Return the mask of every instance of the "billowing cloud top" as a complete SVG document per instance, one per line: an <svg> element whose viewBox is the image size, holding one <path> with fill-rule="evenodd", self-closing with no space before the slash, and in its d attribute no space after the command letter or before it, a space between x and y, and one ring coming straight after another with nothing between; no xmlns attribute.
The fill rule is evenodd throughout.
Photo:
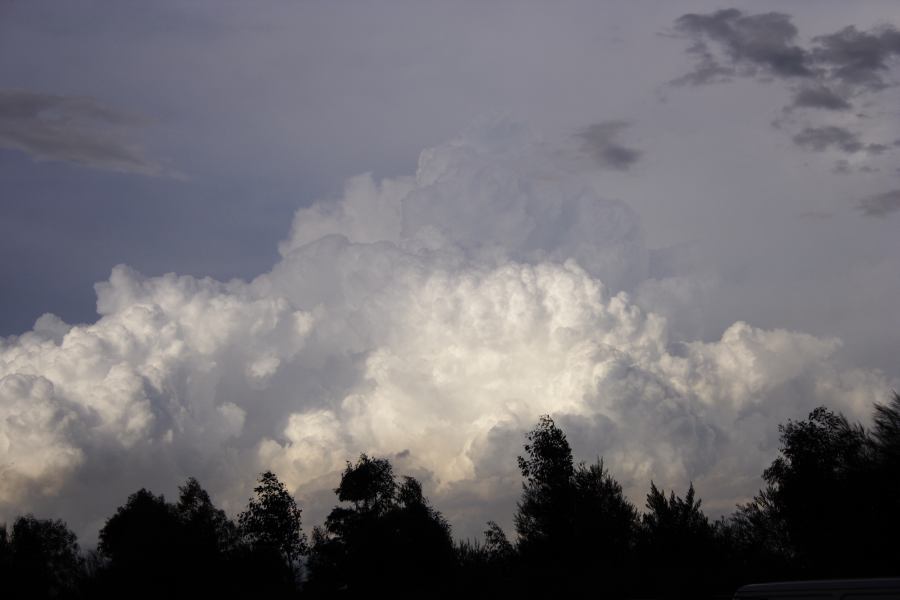
<svg viewBox="0 0 900 600"><path fill-rule="evenodd" d="M455 140L422 152L416 175L376 181L368 174L349 179L342 198L299 210L275 268L250 282L171 276L147 278L121 265L97 288L99 321L73 327L48 314L31 331L0 343L0 520L36 507L64 517L85 534L139 485L170 489L187 475L196 475L230 511L239 510L258 471L273 468L307 505L308 525L325 508L344 461L363 451L394 458L400 471L419 474L462 536L479 530L485 518L508 519L519 484L515 460L523 434L542 413L552 413L567 430L579 456L603 456L635 497L645 490L650 478L667 487L695 480L710 507L724 509L753 492L777 445L776 424L821 403L860 416L890 388L879 373L842 368L833 356L840 342L782 330L765 331L737 321L715 343L672 339L665 318L638 308L630 294L648 284L647 255L636 215L623 203L602 198L564 158L570 154L512 122L483 122Z"/></svg>

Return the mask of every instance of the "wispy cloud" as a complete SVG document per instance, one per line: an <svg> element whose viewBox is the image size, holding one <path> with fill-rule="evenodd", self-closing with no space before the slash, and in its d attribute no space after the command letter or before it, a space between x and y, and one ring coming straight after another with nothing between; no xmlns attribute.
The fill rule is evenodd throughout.
<svg viewBox="0 0 900 600"><path fill-rule="evenodd" d="M62 161L97 169L156 176L169 174L160 164L148 158L140 147L131 138L132 131L146 122L139 117L105 106L93 98L65 96L22 90L0 90L0 147L22 151L37 161Z"/></svg>

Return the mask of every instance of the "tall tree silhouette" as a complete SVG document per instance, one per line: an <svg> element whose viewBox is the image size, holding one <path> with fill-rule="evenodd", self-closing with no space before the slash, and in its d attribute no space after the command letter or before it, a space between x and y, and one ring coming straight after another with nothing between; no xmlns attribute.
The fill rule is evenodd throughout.
<svg viewBox="0 0 900 600"><path fill-rule="evenodd" d="M518 465L524 479L522 496L518 503L514 521L520 548L525 554L549 552L551 546L562 546L568 539L572 529L572 518L574 511L575 493L573 478L575 472L571 449L563 432L548 415L543 415L535 428L526 434L525 455L517 457Z"/></svg>
<svg viewBox="0 0 900 600"><path fill-rule="evenodd" d="M179 498L174 507L174 511L179 520L180 530L178 536L181 546L173 551L179 555L189 569L184 575L186 580L181 583L182 588L211 595L223 595L232 590L237 572L233 567L233 554L237 547L238 541L236 528L233 522L227 518L224 512L213 504L208 494L194 477L190 477L179 489Z"/></svg>
<svg viewBox="0 0 900 600"><path fill-rule="evenodd" d="M799 567L809 576L837 577L879 574L884 566L869 540L878 529L877 512L871 510L874 478L872 441L862 426L850 424L846 418L823 407L813 409L806 420L789 422L779 427L781 434L781 453L764 472L763 477L770 487L773 501L781 521L786 525Z"/></svg>
<svg viewBox="0 0 900 600"><path fill-rule="evenodd" d="M875 466L874 471L874 501L877 506L879 536L874 540L875 552L885 564L884 572L887 572L887 565L900 565L900 547L896 542L900 537L900 394L894 392L890 401L884 405L876 404L872 432Z"/></svg>
<svg viewBox="0 0 900 600"><path fill-rule="evenodd" d="M221 510L215 507L208 494L195 478L189 478L179 489L179 499L175 505L145 489L136 492L109 518L99 534L99 552L104 561L97 565L95 580L87 595L94 597L146 596L193 597L200 595L227 595L241 589L254 589L257 566L250 561L251 555L243 550L234 525Z"/></svg>
<svg viewBox="0 0 900 600"><path fill-rule="evenodd" d="M84 565L74 533L60 520L38 519L31 515L17 517L9 531L4 527L0 527L0 587L5 597L12 599L68 598L77 596L84 574Z"/></svg>
<svg viewBox="0 0 900 600"><path fill-rule="evenodd" d="M664 597L697 597L709 592L708 586L715 569L713 559L713 529L708 519L701 509L701 501L697 499L692 483L684 497L677 496L673 490L668 497L651 482L651 488L646 501L647 512L642 515L639 548L643 581L650 583L650 591Z"/></svg>
<svg viewBox="0 0 900 600"><path fill-rule="evenodd" d="M100 595L115 596L137 592L149 595L160 594L179 588L187 577L189 569L180 551L184 546L181 524L175 509L162 495L158 496L143 488L128 497L126 503L118 508L115 514L108 519L99 534L99 552L109 561L102 575Z"/></svg>
<svg viewBox="0 0 900 600"><path fill-rule="evenodd" d="M233 547L237 542L237 531L233 523L229 520L224 511L214 506L208 494L194 477L190 477L179 489L179 499L174 509L184 528L184 535L192 549L192 555L199 553L206 556L222 555Z"/></svg>
<svg viewBox="0 0 900 600"><path fill-rule="evenodd" d="M627 582L629 562L636 525L636 510L625 497L620 486L605 468L602 461L589 465L582 463L574 467L571 449L563 432L549 416L541 416L535 428L526 434L525 454L517 459L524 479L522 495L514 518L523 571L534 578L534 588L547 593L581 593L596 586L598 576L602 576L605 588L611 593L620 593Z"/></svg>
<svg viewBox="0 0 900 600"><path fill-rule="evenodd" d="M726 561L724 578L735 586L756 581L771 581L791 579L792 567L796 560L796 554L793 548L784 515L777 504L773 487L769 486L759 492L749 501L736 507L734 513L716 523L717 548L721 551L720 558Z"/></svg>
<svg viewBox="0 0 900 600"><path fill-rule="evenodd" d="M581 463L576 467L573 477L575 503L573 540L576 563L581 565L583 571L595 570L600 564L606 573L605 586L610 593L619 594L627 587L631 576L632 557L638 524L636 507L625 497L621 486L606 469L602 460L589 465Z"/></svg>
<svg viewBox="0 0 900 600"><path fill-rule="evenodd" d="M244 560L260 577L259 585L254 590L258 593L265 589L272 593L284 593L294 585L299 576L300 558L308 552L307 539L301 528L301 510L282 482L270 470L259 475L258 484L254 489L255 497L249 500L246 510L239 514L238 523L241 536L246 546Z"/></svg>
<svg viewBox="0 0 900 600"><path fill-rule="evenodd" d="M412 477L406 477L398 484L389 461L363 454L354 465L348 462L335 493L343 505L335 507L327 517L324 527L315 529L311 554L309 591L316 594L327 595L339 592L352 596L375 594L409 595L436 594L449 589L454 557L449 525L439 512L433 509L423 494L420 483Z"/></svg>

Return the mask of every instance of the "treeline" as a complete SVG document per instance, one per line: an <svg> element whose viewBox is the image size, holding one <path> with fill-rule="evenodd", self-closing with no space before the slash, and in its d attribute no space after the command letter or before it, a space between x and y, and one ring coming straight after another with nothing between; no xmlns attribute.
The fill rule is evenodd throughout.
<svg viewBox="0 0 900 600"><path fill-rule="evenodd" d="M0 530L0 596L6 598L239 597L250 598L325 597L527 597L571 595L616 598L680 598L729 597L739 585L766 580L900 576L900 394L876 408L870 430L826 409L817 407L806 419L782 424L780 453L763 475L765 488L729 516L710 522L692 485L682 495L658 489L652 481L642 510L632 504L602 461L576 464L563 431L546 415L528 435L518 463L524 486L514 517L515 537L511 540L497 524L489 522L481 540L453 541L449 524L426 499L416 478L395 476L389 460L364 456L347 466L335 491L339 503L308 540L301 527L301 510L282 482L271 472L262 473L245 510L234 521L214 505L195 478L188 479L174 504L144 488L132 494L100 530L98 549L84 553L64 522L23 516Z"/></svg>

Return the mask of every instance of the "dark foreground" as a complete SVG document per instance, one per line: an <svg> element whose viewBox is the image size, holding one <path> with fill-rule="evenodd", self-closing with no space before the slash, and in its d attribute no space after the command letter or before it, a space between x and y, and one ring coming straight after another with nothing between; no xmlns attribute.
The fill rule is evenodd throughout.
<svg viewBox="0 0 900 600"><path fill-rule="evenodd" d="M453 541L448 523L429 502L416 478L395 476L389 461L364 455L346 468L335 491L339 503L308 539L301 527L301 509L273 472L263 473L245 510L234 521L216 507L195 478L188 479L173 504L145 489L133 493L100 530L98 549L83 553L65 522L25 515L0 528L0 598L271 598L456 597L730 598L740 586L754 582L844 578L898 577L900 569L900 397L895 393L888 404L875 406L872 428L866 429L822 407L804 419L781 425L781 451L763 474L764 489L728 517L710 523L691 484L683 496L658 489L652 482L642 512L632 505L603 463L575 463L565 435L549 417L543 417L527 436L519 465L524 486L514 519L516 536L512 542L494 522L488 522L482 540Z"/></svg>

